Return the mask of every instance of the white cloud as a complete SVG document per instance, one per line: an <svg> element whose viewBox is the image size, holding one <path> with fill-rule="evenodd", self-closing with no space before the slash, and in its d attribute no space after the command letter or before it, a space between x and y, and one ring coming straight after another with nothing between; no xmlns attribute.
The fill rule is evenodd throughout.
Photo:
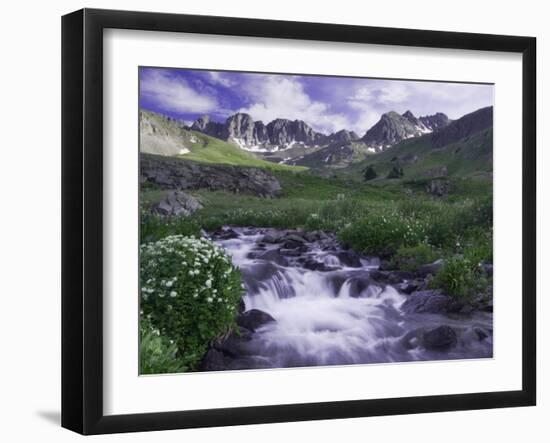
<svg viewBox="0 0 550 443"><path fill-rule="evenodd" d="M410 96L410 92L408 88L403 83L395 82L387 82L383 87L378 90L379 93L377 97L377 101L381 103L402 103L406 101Z"/></svg>
<svg viewBox="0 0 550 443"><path fill-rule="evenodd" d="M142 76L140 84L140 90L142 94L155 102L158 106L166 111L186 113L186 112L201 113L219 113L220 107L216 98L208 94L201 94L191 87L184 79L172 76L168 72L161 70L149 70Z"/></svg>
<svg viewBox="0 0 550 443"><path fill-rule="evenodd" d="M331 112L330 107L325 103L318 101L312 100L304 90L303 86L296 78L279 76L261 76L253 79L243 86L248 96L254 104L242 108L238 111L250 114L256 120L262 120L265 124L277 118L299 119L304 121L318 131L328 133L349 127L349 122L345 115Z"/></svg>
<svg viewBox="0 0 550 443"><path fill-rule="evenodd" d="M219 84L223 86L228 87L234 86L234 82L230 79L226 77L223 73L215 71L210 71L209 70L208 75L210 81L216 84Z"/></svg>

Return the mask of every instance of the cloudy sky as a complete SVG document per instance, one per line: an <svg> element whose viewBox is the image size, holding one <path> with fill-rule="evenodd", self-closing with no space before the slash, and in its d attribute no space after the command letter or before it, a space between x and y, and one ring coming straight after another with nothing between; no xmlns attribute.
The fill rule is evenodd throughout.
<svg viewBox="0 0 550 443"><path fill-rule="evenodd" d="M247 112L256 120L262 120L265 124L276 118L301 119L317 130L327 134L342 129L354 130L361 136L379 119L380 115L391 110L401 113L410 110L417 116L443 112L453 119L493 103L493 86L489 85L334 77L229 72L152 68L141 67L140 72L140 108L165 114L183 120L192 121L204 114L208 114L212 120L223 121L230 115L239 112Z"/></svg>

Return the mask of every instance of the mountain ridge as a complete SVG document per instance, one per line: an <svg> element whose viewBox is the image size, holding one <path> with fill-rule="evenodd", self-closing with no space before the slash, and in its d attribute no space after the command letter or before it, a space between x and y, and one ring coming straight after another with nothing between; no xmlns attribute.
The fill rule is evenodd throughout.
<svg viewBox="0 0 550 443"><path fill-rule="evenodd" d="M255 152L274 152L287 149L297 143L307 147L317 147L335 142L346 143L358 141L365 143L367 149L373 152L379 152L404 139L415 137L440 130L452 121L444 113L438 112L436 114L417 117L409 110L401 115L394 111L390 111L381 115L380 120L367 131L363 137L359 137L354 131L343 129L327 135L314 130L309 124L299 119L292 120L284 118L277 118L265 124L260 120L255 121L250 114L239 112L229 116L224 123L211 121L209 115L203 115L193 122L190 129L195 130L237 145L242 149Z"/></svg>

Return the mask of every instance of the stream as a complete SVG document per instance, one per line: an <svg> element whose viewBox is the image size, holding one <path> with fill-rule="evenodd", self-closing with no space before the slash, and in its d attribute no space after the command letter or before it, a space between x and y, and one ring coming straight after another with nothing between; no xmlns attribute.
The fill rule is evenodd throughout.
<svg viewBox="0 0 550 443"><path fill-rule="evenodd" d="M360 257L352 251L343 249L332 235L321 232L298 235L293 231L251 228L227 228L210 236L214 241L225 249L242 272L246 291L243 297L245 314L250 311L264 318L217 348L217 359L210 354L207 369L214 370L342 365L425 360L484 358L492 357L493 341L493 313L476 310L463 314L407 312L401 308L409 296L401 290L407 279L391 284L375 279L381 261L377 258Z"/></svg>

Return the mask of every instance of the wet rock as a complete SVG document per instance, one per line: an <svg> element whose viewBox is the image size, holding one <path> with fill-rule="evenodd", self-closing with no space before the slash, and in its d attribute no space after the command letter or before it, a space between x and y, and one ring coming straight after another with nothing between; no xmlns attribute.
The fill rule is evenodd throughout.
<svg viewBox="0 0 550 443"><path fill-rule="evenodd" d="M306 239L300 235L299 236L296 232L288 234L284 237L285 242L288 241L294 242L300 244L306 243Z"/></svg>
<svg viewBox="0 0 550 443"><path fill-rule="evenodd" d="M426 277L428 275L436 275L442 268L444 263L442 259L439 259L432 263L423 265L419 267L416 274L422 277Z"/></svg>
<svg viewBox="0 0 550 443"><path fill-rule="evenodd" d="M226 356L223 352L213 348L210 348L206 353L203 358L199 366L199 370L204 371L217 371L226 370L230 363L233 358Z"/></svg>
<svg viewBox="0 0 550 443"><path fill-rule="evenodd" d="M489 312L492 313L493 311L493 301L491 300L487 302L486 302L480 306L480 310L485 312Z"/></svg>
<svg viewBox="0 0 550 443"><path fill-rule="evenodd" d="M287 248L285 247L278 250L280 254L287 256L295 257L299 256L308 250L307 247L302 245L303 246L298 246L294 248Z"/></svg>
<svg viewBox="0 0 550 443"><path fill-rule="evenodd" d="M476 327L475 329L474 327L474 332L475 332L480 342L481 341L485 339L488 338L489 335L482 329L478 327Z"/></svg>
<svg viewBox="0 0 550 443"><path fill-rule="evenodd" d="M361 264L360 257L357 253L352 250L348 250L344 251L337 252L337 256L340 261L344 266L349 267L361 267Z"/></svg>
<svg viewBox="0 0 550 443"><path fill-rule="evenodd" d="M422 291L427 289L428 287L428 283L429 282L424 279L416 279L409 281L405 282L400 285L399 286L399 290L404 293L409 295L416 291Z"/></svg>
<svg viewBox="0 0 550 443"><path fill-rule="evenodd" d="M250 342L252 334L250 330L239 326L239 329L231 332L226 336L214 341L211 347L221 352L227 356L231 356L234 357L248 354L247 344Z"/></svg>
<svg viewBox="0 0 550 443"><path fill-rule="evenodd" d="M380 261L379 270L382 271L388 271L395 270L396 268L394 264L390 261L384 259Z"/></svg>
<svg viewBox="0 0 550 443"><path fill-rule="evenodd" d="M371 278L379 282L387 282L389 277L389 272L388 272L376 270L370 273Z"/></svg>
<svg viewBox="0 0 550 443"><path fill-rule="evenodd" d="M258 259L264 260L275 263L282 266L288 266L288 261L284 256L283 257L279 251L279 250L274 249L261 253L255 257Z"/></svg>
<svg viewBox="0 0 550 443"><path fill-rule="evenodd" d="M492 277L493 273L493 266L492 264L484 263L481 266L482 270L488 277Z"/></svg>
<svg viewBox="0 0 550 443"><path fill-rule="evenodd" d="M413 279L415 277L414 273L406 271L393 271L388 274L388 282L391 284L398 284L404 282L404 281Z"/></svg>
<svg viewBox="0 0 550 443"><path fill-rule="evenodd" d="M295 249L299 248L304 247L304 241L298 241L292 238L286 238L284 239L283 248L286 249ZM306 249L307 251L307 246Z"/></svg>
<svg viewBox="0 0 550 443"><path fill-rule="evenodd" d="M262 242L268 243L272 244L281 242L286 233L286 232L283 231L271 230L266 233L262 239Z"/></svg>
<svg viewBox="0 0 550 443"><path fill-rule="evenodd" d="M316 261L317 260L311 259L306 259L303 264L303 267L310 270L315 271L325 272L332 271L338 269L335 267L329 266L324 263Z"/></svg>
<svg viewBox="0 0 550 443"><path fill-rule="evenodd" d="M242 327L250 331L255 332L259 328L264 325L268 323L276 321L271 315L263 311L256 309L252 309L241 314L237 318L237 324Z"/></svg>
<svg viewBox="0 0 550 443"><path fill-rule="evenodd" d="M337 295L348 278L347 276L341 273L332 273L327 275L327 282L332 288L334 293Z"/></svg>
<svg viewBox="0 0 550 443"><path fill-rule="evenodd" d="M152 207L152 212L164 216L189 216L197 210L203 207L199 200L192 196L181 191L176 190L174 191L168 191L157 205Z"/></svg>
<svg viewBox="0 0 550 443"><path fill-rule="evenodd" d="M407 297L407 300L401 305L401 309L408 314L417 313L441 313L446 312L448 305L452 301L451 297L442 294L436 290L425 290L423 291L416 291Z"/></svg>
<svg viewBox="0 0 550 443"><path fill-rule="evenodd" d="M446 325L443 325L428 331L423 334L422 338L422 342L423 346L427 349L434 350L447 350L451 348L456 346L457 342L457 335L455 331L451 327Z"/></svg>
<svg viewBox="0 0 550 443"><path fill-rule="evenodd" d="M216 231L212 234L213 238L217 239L218 240L226 240L235 239L239 237L239 234L232 229L230 228L223 228L225 229L220 229Z"/></svg>
<svg viewBox="0 0 550 443"><path fill-rule="evenodd" d="M251 265L241 267L243 280L248 293L257 293L260 288L260 284L265 281L272 278L278 271L277 265L270 262L258 262Z"/></svg>
<svg viewBox="0 0 550 443"><path fill-rule="evenodd" d="M374 296L382 290L380 286L374 285L372 280L368 278L362 277L353 277L349 279L348 278L347 283L349 292L349 296L354 298ZM368 290L372 287L372 291Z"/></svg>
<svg viewBox="0 0 550 443"><path fill-rule="evenodd" d="M416 329L406 333L400 340L400 343L405 349L410 350L416 348L420 343L421 339L421 335L422 329Z"/></svg>
<svg viewBox="0 0 550 443"><path fill-rule="evenodd" d="M244 298L240 298L239 302L237 306L237 311L240 315L241 314L245 311L245 303L243 299Z"/></svg>

